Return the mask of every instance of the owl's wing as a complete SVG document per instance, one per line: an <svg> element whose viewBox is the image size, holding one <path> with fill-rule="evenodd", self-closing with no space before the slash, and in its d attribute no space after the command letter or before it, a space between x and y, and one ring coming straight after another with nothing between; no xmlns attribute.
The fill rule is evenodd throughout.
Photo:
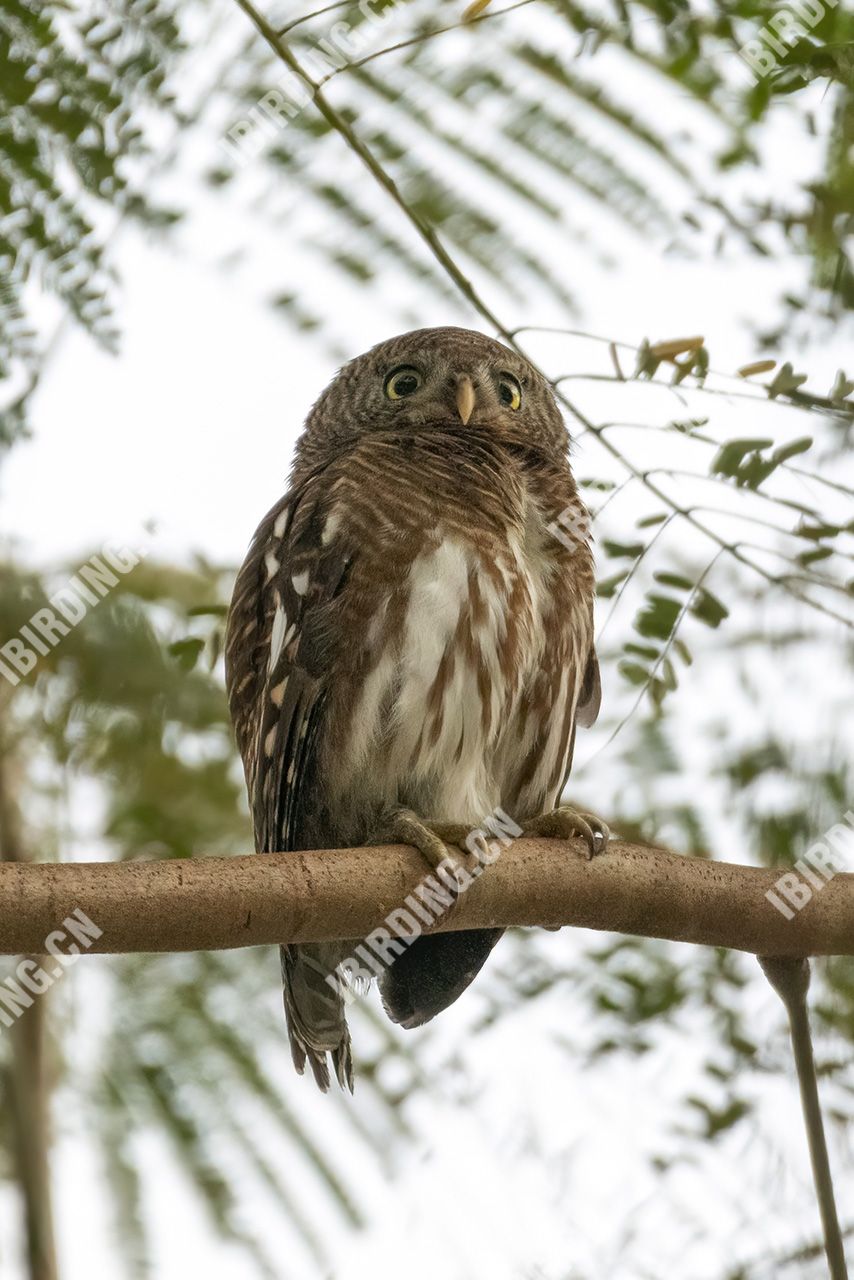
<svg viewBox="0 0 854 1280"><path fill-rule="evenodd" d="M305 847L305 811L316 802L315 769L330 677L338 664L347 633L341 617L350 560L347 534L326 517L329 485L318 474L284 497L262 521L237 579L227 627L225 661L229 706L245 769L257 851L276 852ZM341 1087L352 1087L352 1059L343 998L326 980L347 953L351 944L324 943L281 948L285 1008L294 1066L302 1074L307 1061L321 1090L330 1084L329 1055Z"/></svg>
<svg viewBox="0 0 854 1280"><path fill-rule="evenodd" d="M246 774L257 850L264 852L293 850L301 797L315 756L317 735L324 709L327 676L334 664L334 650L341 642L340 609L336 602L346 580L351 560L344 537L325 538L324 502L314 477L278 502L260 524L237 579L227 625L225 655L227 690L231 715Z"/></svg>
<svg viewBox="0 0 854 1280"><path fill-rule="evenodd" d="M582 680L581 687L570 732L569 745L563 779L557 794L561 795L568 782L572 769L576 736L578 726L591 727L597 718L601 702L601 686L598 660L594 649L591 645Z"/></svg>
<svg viewBox="0 0 854 1280"><path fill-rule="evenodd" d="M601 684L599 666L595 648L591 646L583 678L581 690L576 709L576 723L584 727L590 727L597 719L601 703Z"/></svg>

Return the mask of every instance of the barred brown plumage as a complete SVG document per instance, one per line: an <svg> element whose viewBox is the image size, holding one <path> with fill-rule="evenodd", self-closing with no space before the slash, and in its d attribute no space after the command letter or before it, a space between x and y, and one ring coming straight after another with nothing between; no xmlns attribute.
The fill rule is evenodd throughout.
<svg viewBox="0 0 854 1280"><path fill-rule="evenodd" d="M576 528L586 529L586 516L569 466L567 433L548 383L518 355L481 334L452 328L420 330L392 339L346 365L315 404L297 448L288 491L260 524L235 585L226 638L226 669L230 708L244 763L257 850L274 851L365 844L402 808L428 820L475 826L499 805L522 825L554 807L570 770L576 722L591 723L598 709L599 686L592 631L593 562L586 536L574 543L554 537L547 527L563 511L577 512ZM328 1054L340 1083L353 1087L350 1042L341 995L325 979L358 943L345 941L282 949L285 1002L293 1056L298 1070L308 1061L321 1088L329 1087ZM395 1021L416 1026L452 1002L479 971L500 930L436 934L416 940L379 980L386 1009Z"/></svg>

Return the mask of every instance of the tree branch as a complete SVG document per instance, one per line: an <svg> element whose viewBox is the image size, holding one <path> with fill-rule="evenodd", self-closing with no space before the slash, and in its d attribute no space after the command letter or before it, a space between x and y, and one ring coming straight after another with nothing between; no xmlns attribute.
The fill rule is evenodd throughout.
<svg viewBox="0 0 854 1280"><path fill-rule="evenodd" d="M410 894L426 874L422 857L406 846L394 846L152 862L0 865L0 953L40 952L48 935L79 907L103 932L90 950L109 953L191 951L365 936ZM854 954L854 874L837 874L789 921L766 897L781 871L682 857L662 849L616 840L591 862L583 859L581 842L523 838L508 847L460 899L451 920L438 923L439 929L503 926L570 925L730 948L763 955Z"/></svg>

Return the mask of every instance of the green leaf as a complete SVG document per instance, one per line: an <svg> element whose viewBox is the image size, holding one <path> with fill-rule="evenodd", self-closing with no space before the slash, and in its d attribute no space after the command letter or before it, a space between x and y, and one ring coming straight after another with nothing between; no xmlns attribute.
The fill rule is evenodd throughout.
<svg viewBox="0 0 854 1280"><path fill-rule="evenodd" d="M780 367L772 381L767 387L768 398L774 399L776 396L789 394L803 385L807 380L807 374L795 374L791 362L786 362Z"/></svg>
<svg viewBox="0 0 854 1280"><path fill-rule="evenodd" d="M813 550L800 553L796 558L798 563L806 568L809 565L826 559L830 557L834 554L833 549L829 547L820 547Z"/></svg>
<svg viewBox="0 0 854 1280"><path fill-rule="evenodd" d="M596 588L597 594L600 598L609 599L614 597L618 588L625 580L628 575L628 571L623 570L618 572L610 577L599 581Z"/></svg>
<svg viewBox="0 0 854 1280"><path fill-rule="evenodd" d="M813 439L810 437L804 437L794 441L789 444L776 449L772 455L772 460L775 464L779 464L794 456L807 452L813 446Z"/></svg>
<svg viewBox="0 0 854 1280"><path fill-rule="evenodd" d="M665 686L668 691L674 691L677 687L678 682L675 669L669 658L664 658L662 665L662 679Z"/></svg>
<svg viewBox="0 0 854 1280"><path fill-rule="evenodd" d="M729 616L729 612L720 600L710 592L701 587L690 609L690 613L712 628L716 628Z"/></svg>
<svg viewBox="0 0 854 1280"><path fill-rule="evenodd" d="M646 683L649 677L649 673L640 664L631 662L622 661L618 663L618 670L628 682L636 686L642 685Z"/></svg>
<svg viewBox="0 0 854 1280"><path fill-rule="evenodd" d="M673 639L673 649L680 657L686 666L690 666L693 662L693 658L688 647L682 638L678 636Z"/></svg>
<svg viewBox="0 0 854 1280"><path fill-rule="evenodd" d="M813 541L835 537L843 531L843 527L823 522L807 523L803 520L793 531L796 536Z"/></svg>
<svg viewBox="0 0 854 1280"><path fill-rule="evenodd" d="M190 671L195 667L199 657L204 648L205 641L195 636L171 643L168 647L168 652L177 658L180 667L186 671Z"/></svg>
<svg viewBox="0 0 854 1280"><path fill-rule="evenodd" d="M228 612L228 605L221 603L209 603L192 607L187 610L187 617L206 616L226 616Z"/></svg>
<svg viewBox="0 0 854 1280"><path fill-rule="evenodd" d="M669 639L680 613L682 607L679 601L671 597L655 594L649 594L645 607L637 614L633 625L640 635L665 640Z"/></svg>
<svg viewBox="0 0 854 1280"><path fill-rule="evenodd" d="M654 661L659 656L659 651L656 647L640 645L630 642L624 645L624 652L633 654Z"/></svg>
<svg viewBox="0 0 854 1280"><path fill-rule="evenodd" d="M659 571L654 574L655 580L663 585L685 590L691 590L695 585L693 581L685 576L663 571Z"/></svg>
<svg viewBox="0 0 854 1280"><path fill-rule="evenodd" d="M847 398L854 390L854 380L849 379L841 368L837 373L836 378L829 394L830 399L834 401L841 402Z"/></svg>
<svg viewBox="0 0 854 1280"><path fill-rule="evenodd" d="M738 476L743 460L750 454L760 452L773 444L773 438L744 438L732 440L723 445L714 459L711 466L711 474L720 474L732 476Z"/></svg>
<svg viewBox="0 0 854 1280"><path fill-rule="evenodd" d="M635 559L642 554L645 548L643 543L627 544L621 543L608 539L604 539L601 544L606 554L612 558L628 558Z"/></svg>

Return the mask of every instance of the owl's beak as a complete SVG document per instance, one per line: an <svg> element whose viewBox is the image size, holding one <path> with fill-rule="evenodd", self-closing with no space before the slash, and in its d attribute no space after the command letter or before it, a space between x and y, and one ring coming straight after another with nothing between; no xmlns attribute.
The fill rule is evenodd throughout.
<svg viewBox="0 0 854 1280"><path fill-rule="evenodd" d="M463 375L457 383L456 398L456 406L463 425L467 425L473 412L476 401L475 391L471 378L467 375Z"/></svg>

